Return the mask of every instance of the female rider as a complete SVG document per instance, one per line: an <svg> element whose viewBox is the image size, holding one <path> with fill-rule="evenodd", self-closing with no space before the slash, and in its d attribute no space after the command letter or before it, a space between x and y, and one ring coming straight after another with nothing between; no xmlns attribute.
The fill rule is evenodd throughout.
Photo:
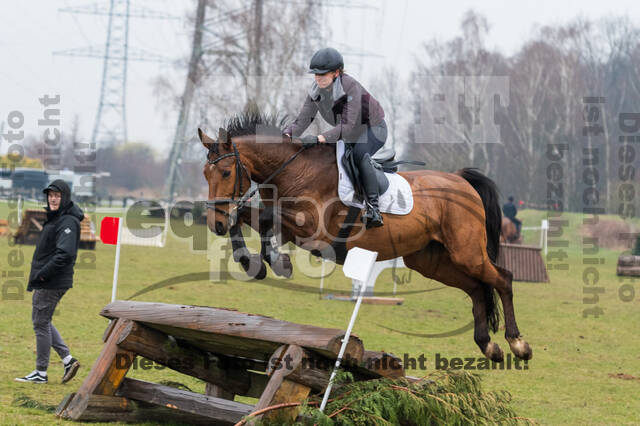
<svg viewBox="0 0 640 426"><path fill-rule="evenodd" d="M335 143L341 139L353 146L353 154L361 176L367 200L367 212L361 217L367 228L383 226L383 221L379 211L379 195L375 169L371 163L370 157L384 145L387 137L387 129L382 108L376 99L355 79L344 72L343 56L334 48L325 48L317 51L310 61L309 73L315 74L315 80L310 89L298 117L282 132L289 137L298 137L307 129L319 111L325 121L335 127L317 136L306 136L301 139L306 146L322 143Z"/></svg>

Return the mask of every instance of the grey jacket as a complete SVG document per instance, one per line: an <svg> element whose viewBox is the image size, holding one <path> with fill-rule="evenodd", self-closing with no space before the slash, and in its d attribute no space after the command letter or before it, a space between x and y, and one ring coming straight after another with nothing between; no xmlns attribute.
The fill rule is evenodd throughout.
<svg viewBox="0 0 640 426"><path fill-rule="evenodd" d="M306 130L319 111L325 121L334 127L322 134L328 143L334 143L341 139L348 141L355 141L368 127L378 125L384 118L384 111L376 99L358 82L352 77L346 74L341 74L328 89L320 89L315 82L313 84L296 119L283 132L297 138Z"/></svg>

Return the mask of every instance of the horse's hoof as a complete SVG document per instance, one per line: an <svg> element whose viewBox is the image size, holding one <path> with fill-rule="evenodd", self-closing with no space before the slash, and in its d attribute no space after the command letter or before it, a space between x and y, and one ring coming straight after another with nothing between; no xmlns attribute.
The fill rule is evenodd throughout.
<svg viewBox="0 0 640 426"><path fill-rule="evenodd" d="M498 363L503 362L504 358L503 352L500 348L499 345L493 342L489 342L483 354L489 359L493 361Z"/></svg>
<svg viewBox="0 0 640 426"><path fill-rule="evenodd" d="M240 263L243 264L243 268L245 263L249 261L248 257L252 255L250 253L248 250L244 249L238 249L233 252L233 258L236 263Z"/></svg>
<svg viewBox="0 0 640 426"><path fill-rule="evenodd" d="M290 259L289 255L285 254L280 254L276 261L270 266L276 275L281 276L288 278L292 277L293 268Z"/></svg>
<svg viewBox="0 0 640 426"><path fill-rule="evenodd" d="M251 254L247 256L242 256L240 259L240 263L243 268L247 274L251 277L255 279L261 280L265 278L267 273L266 268L264 264L260 255L255 254Z"/></svg>
<svg viewBox="0 0 640 426"><path fill-rule="evenodd" d="M519 338L507 338L510 348L514 355L523 360L530 360L532 357L532 350L528 343L524 340L518 337Z"/></svg>

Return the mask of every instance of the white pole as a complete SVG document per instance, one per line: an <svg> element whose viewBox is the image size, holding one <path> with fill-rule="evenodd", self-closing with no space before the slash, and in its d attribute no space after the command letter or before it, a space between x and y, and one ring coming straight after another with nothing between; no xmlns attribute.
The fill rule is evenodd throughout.
<svg viewBox="0 0 640 426"><path fill-rule="evenodd" d="M320 293L321 297L323 293L323 288L325 272L325 263L326 261L323 257L321 261L322 262L321 269L320 291Z"/></svg>
<svg viewBox="0 0 640 426"><path fill-rule="evenodd" d="M21 194L19 194L18 197L18 220L18 225L21 225L22 221L22 211L23 199Z"/></svg>
<svg viewBox="0 0 640 426"><path fill-rule="evenodd" d="M320 411L323 412L326 406L333 383L349 340L350 335L356 319L366 288L366 281L361 281L359 295L357 300L346 332L333 370L326 390L325 391L322 402L320 407Z"/></svg>
<svg viewBox="0 0 640 426"><path fill-rule="evenodd" d="M123 218L118 218L118 230L115 259L113 280L112 291L112 295L111 302L114 302L116 299L117 285L119 265L120 254L121 242L121 238L122 224Z"/></svg>
<svg viewBox="0 0 640 426"><path fill-rule="evenodd" d="M324 412L332 386L343 356L363 298L367 285L371 278L372 273L378 253L355 247L348 251L348 253L343 265L343 273L348 277L355 281L356 279L360 284L360 291L346 332L332 373L320 407L320 411Z"/></svg>
<svg viewBox="0 0 640 426"><path fill-rule="evenodd" d="M547 220L543 220L542 223L542 233L543 241L542 245L544 250L545 259L547 254L548 248L547 241L548 235L549 221Z"/></svg>

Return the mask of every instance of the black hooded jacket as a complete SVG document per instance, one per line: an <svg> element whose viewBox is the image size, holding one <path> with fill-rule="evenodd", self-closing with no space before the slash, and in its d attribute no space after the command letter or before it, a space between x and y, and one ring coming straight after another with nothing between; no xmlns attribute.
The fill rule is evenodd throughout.
<svg viewBox="0 0 640 426"><path fill-rule="evenodd" d="M31 271L27 290L40 289L64 289L72 287L74 268L80 236L80 222L84 217L83 211L71 201L69 186L62 180L55 180L43 191L46 195L50 189L61 193L60 208L56 211L51 211L47 200L47 220L44 225L36 246L31 265Z"/></svg>

